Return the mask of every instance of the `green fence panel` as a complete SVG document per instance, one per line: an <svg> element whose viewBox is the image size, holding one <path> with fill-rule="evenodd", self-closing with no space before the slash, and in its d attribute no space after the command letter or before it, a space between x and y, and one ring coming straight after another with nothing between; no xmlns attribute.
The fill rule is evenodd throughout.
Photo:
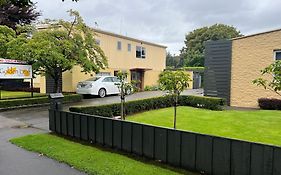
<svg viewBox="0 0 281 175"><path fill-rule="evenodd" d="M258 175L271 175L272 173L272 169L273 153L273 149L269 147L257 144L252 144L251 155L251 174Z"/></svg>
<svg viewBox="0 0 281 175"><path fill-rule="evenodd" d="M118 149L122 149L122 122L118 120L113 120L113 146Z"/></svg>
<svg viewBox="0 0 281 175"><path fill-rule="evenodd" d="M167 141L168 145L167 158L167 162L175 166L180 166L181 164L181 133L180 131L172 130L168 130L168 135L167 135L168 140Z"/></svg>
<svg viewBox="0 0 281 175"><path fill-rule="evenodd" d="M81 123L80 119L80 115L79 114L75 114L74 117L74 136L79 139L81 139L81 126L80 121Z"/></svg>
<svg viewBox="0 0 281 175"><path fill-rule="evenodd" d="M129 152L133 151L132 150L132 124L128 122L123 122L122 125L122 150Z"/></svg>
<svg viewBox="0 0 281 175"><path fill-rule="evenodd" d="M87 139L88 141L88 116L83 115L79 116L81 117L81 126L80 124L81 132L81 139L86 141Z"/></svg>
<svg viewBox="0 0 281 175"><path fill-rule="evenodd" d="M150 158L154 158L154 127L150 126L145 126L144 124L143 129L143 155Z"/></svg>
<svg viewBox="0 0 281 175"><path fill-rule="evenodd" d="M249 143L244 142L240 141L232 141L231 150L231 174L234 175L249 175L250 173L250 169L251 151L251 144Z"/></svg>
<svg viewBox="0 0 281 175"><path fill-rule="evenodd" d="M65 112L61 112L61 132L63 135L67 135L67 113Z"/></svg>
<svg viewBox="0 0 281 175"><path fill-rule="evenodd" d="M274 154L273 161L274 159L273 166L273 175L281 175L281 165L280 167L281 159L281 149L279 148L274 148Z"/></svg>
<svg viewBox="0 0 281 175"><path fill-rule="evenodd" d="M60 134L61 134L61 116L60 111L56 111L55 114L55 121L56 125L55 123L56 132Z"/></svg>
<svg viewBox="0 0 281 175"><path fill-rule="evenodd" d="M132 124L132 152L138 155L142 155L143 154L142 151L143 144L142 137L142 125L138 124Z"/></svg>
<svg viewBox="0 0 281 175"><path fill-rule="evenodd" d="M181 138L181 166L187 169L191 170L195 170L196 160L196 135L191 133L183 132L182 131Z"/></svg>
<svg viewBox="0 0 281 175"><path fill-rule="evenodd" d="M230 164L231 157L230 159L231 153L231 141L226 139L218 138L214 138L213 141L213 174L220 175L230 174L230 168L231 162Z"/></svg>
<svg viewBox="0 0 281 175"><path fill-rule="evenodd" d="M213 149L212 146L213 142L212 141L212 137L210 136L198 135L197 138L196 149L197 147L196 154L196 169L207 174L212 174L212 153Z"/></svg>
<svg viewBox="0 0 281 175"><path fill-rule="evenodd" d="M96 117L89 117L88 119L89 125L88 123L88 128L89 132L88 130L89 138L90 142L96 142Z"/></svg>
<svg viewBox="0 0 281 175"><path fill-rule="evenodd" d="M155 141L154 146L155 146L154 151L154 158L157 160L161 160L161 162L166 162L167 160L167 129L159 128L155 128L155 133L154 131L155 136L154 137Z"/></svg>
<svg viewBox="0 0 281 175"><path fill-rule="evenodd" d="M112 124L112 120L108 119L104 119L104 139L105 145L112 147L113 145L113 139L112 135L113 131L112 132L113 127Z"/></svg>
<svg viewBox="0 0 281 175"><path fill-rule="evenodd" d="M68 113L67 118L67 128L68 136L70 136L74 137L74 115L70 113Z"/></svg>
<svg viewBox="0 0 281 175"><path fill-rule="evenodd" d="M104 143L104 119L102 118L96 118L96 142L103 145Z"/></svg>
<svg viewBox="0 0 281 175"><path fill-rule="evenodd" d="M55 111L53 110L49 110L49 128L51 131L55 131Z"/></svg>

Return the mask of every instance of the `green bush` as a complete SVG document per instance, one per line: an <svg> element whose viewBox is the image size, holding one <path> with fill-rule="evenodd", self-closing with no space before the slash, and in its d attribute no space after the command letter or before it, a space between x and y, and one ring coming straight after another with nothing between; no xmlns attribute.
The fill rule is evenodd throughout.
<svg viewBox="0 0 281 175"><path fill-rule="evenodd" d="M160 87L156 85L152 86L145 86L144 91L155 91L160 90Z"/></svg>
<svg viewBox="0 0 281 175"><path fill-rule="evenodd" d="M26 98L14 99L0 100L0 108L5 108L21 106L34 105L41 104L45 104L49 103L49 100L47 96L44 96L42 97ZM66 94L68 95L64 95L64 101L65 103L70 102L77 102L82 100L82 96L77 94Z"/></svg>
<svg viewBox="0 0 281 175"><path fill-rule="evenodd" d="M146 99L132 101L126 102L125 107L125 114L128 115L134 114L140 112L157 109L169 107L173 106L173 100L171 96L164 96L162 97L158 97ZM180 96L179 103L180 106L190 106L209 109L214 110L221 110L223 105L225 104L224 100L219 98L208 97L194 96ZM79 113L83 113L93 115L97 115L101 116L106 117L120 116L120 106L119 102L114 104L102 105L98 106L74 107L70 107L70 111Z"/></svg>
<svg viewBox="0 0 281 175"><path fill-rule="evenodd" d="M195 96L180 96L179 100L179 104L182 106L190 106L198 108L203 108L213 110L222 110L222 107L226 104L224 99L220 98L211 97Z"/></svg>

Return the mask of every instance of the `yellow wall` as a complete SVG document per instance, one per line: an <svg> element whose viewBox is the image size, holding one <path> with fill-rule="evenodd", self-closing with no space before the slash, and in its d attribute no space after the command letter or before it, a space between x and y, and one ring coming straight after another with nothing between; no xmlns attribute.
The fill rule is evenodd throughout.
<svg viewBox="0 0 281 175"><path fill-rule="evenodd" d="M130 74L130 69L135 68L151 69L144 72L144 87L148 85L157 85L158 77L161 72L165 69L166 50L165 47L160 47L144 42L138 42L134 40L130 40L122 37L114 36L102 33L97 33L96 39L100 40L100 46L105 53L108 59L108 68L104 70L101 70L101 72L109 72L114 76L114 71L119 70L127 70ZM63 92L75 92L77 83L80 81L83 81L89 78L95 74L86 74L81 72L81 68L79 66L75 66L72 70L64 73L63 76ZM144 59L136 58L136 46L141 46L146 48L146 58ZM121 41L122 45L122 49L120 50L117 49L117 41ZM131 45L131 52L128 51L128 46L129 42ZM130 75L129 73L128 81L130 82Z"/></svg>
<svg viewBox="0 0 281 175"><path fill-rule="evenodd" d="M252 81L260 76L260 70L264 68L274 62L274 49L281 49L281 31L274 31L276 32L267 33L233 40L232 52L231 83L231 97L230 104L231 106L248 107L259 107L257 102L258 98L267 97L273 97L277 98L278 96L274 93L257 86L252 83Z"/></svg>

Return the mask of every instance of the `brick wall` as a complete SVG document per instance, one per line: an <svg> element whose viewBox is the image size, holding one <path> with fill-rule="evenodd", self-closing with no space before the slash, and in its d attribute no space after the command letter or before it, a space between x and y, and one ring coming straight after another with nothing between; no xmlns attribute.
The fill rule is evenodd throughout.
<svg viewBox="0 0 281 175"><path fill-rule="evenodd" d="M279 98L279 96L274 93L252 84L252 80L253 80L260 76L260 70L264 68L270 64L274 62L274 50L281 49L281 30L257 35L233 40L232 51L231 91L231 99L230 104L231 106L246 107L258 107L257 99L263 97L272 97Z"/></svg>

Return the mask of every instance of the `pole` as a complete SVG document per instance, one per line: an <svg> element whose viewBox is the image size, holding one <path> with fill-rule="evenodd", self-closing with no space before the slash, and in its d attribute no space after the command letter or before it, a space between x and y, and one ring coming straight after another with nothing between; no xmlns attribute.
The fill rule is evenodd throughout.
<svg viewBox="0 0 281 175"><path fill-rule="evenodd" d="M33 88L33 78L31 78L31 97L33 98L34 97Z"/></svg>

